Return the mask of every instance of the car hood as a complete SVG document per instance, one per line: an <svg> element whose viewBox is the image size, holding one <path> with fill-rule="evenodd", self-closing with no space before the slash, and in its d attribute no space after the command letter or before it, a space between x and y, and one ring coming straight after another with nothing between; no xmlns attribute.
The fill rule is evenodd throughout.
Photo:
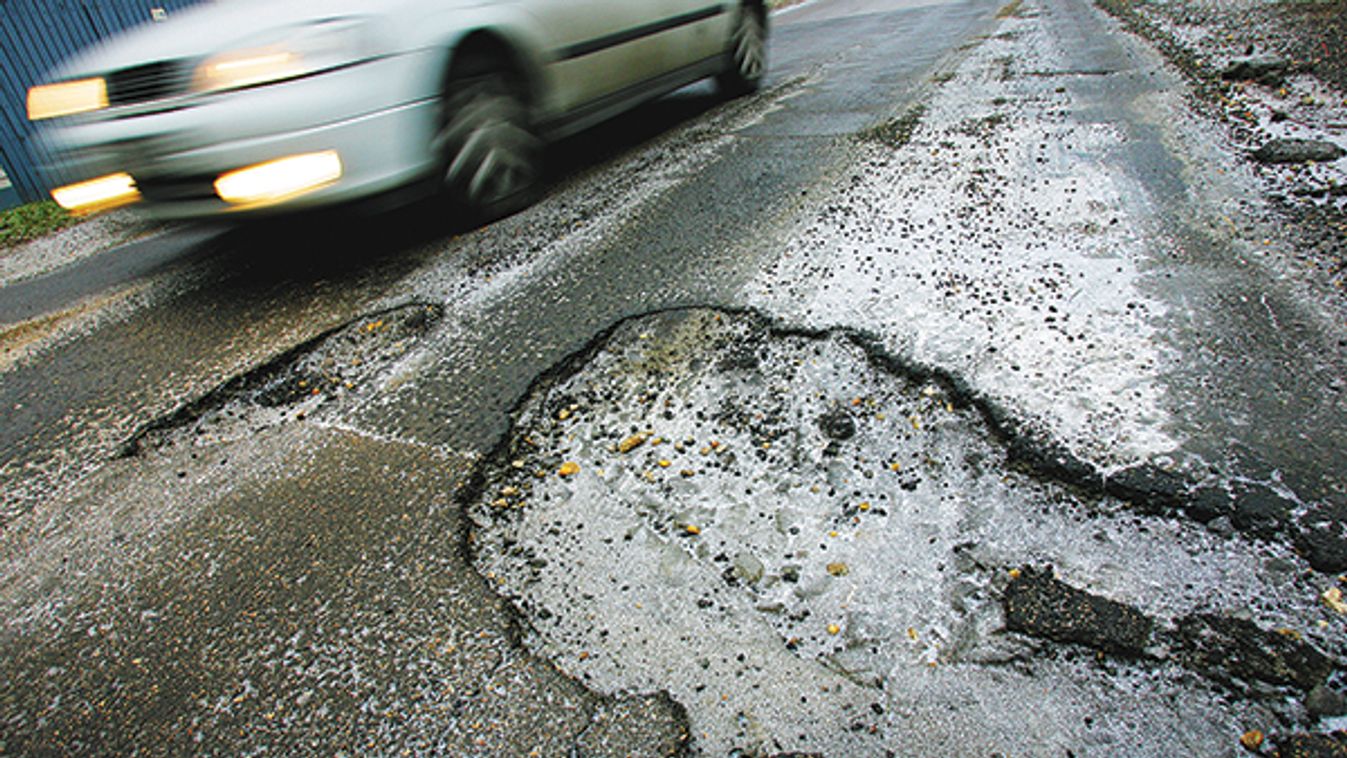
<svg viewBox="0 0 1347 758"><path fill-rule="evenodd" d="M379 19L405 17L429 6L440 9L481 5L481 0L283 0L215 0L172 14L166 21L146 24L104 41L54 70L52 78L63 79L100 74L154 61L202 57L248 43L253 38L268 31L306 22L352 16L368 17L375 23L377 40L388 52L398 49L394 35L378 35Z"/></svg>

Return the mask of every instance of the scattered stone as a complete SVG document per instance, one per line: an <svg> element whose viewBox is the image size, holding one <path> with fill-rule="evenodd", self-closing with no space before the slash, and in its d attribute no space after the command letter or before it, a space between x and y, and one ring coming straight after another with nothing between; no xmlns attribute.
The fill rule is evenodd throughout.
<svg viewBox="0 0 1347 758"><path fill-rule="evenodd" d="M1347 614L1347 603L1344 603L1342 591L1336 587L1331 587L1322 593L1321 598L1325 606L1337 613L1342 614Z"/></svg>
<svg viewBox="0 0 1347 758"><path fill-rule="evenodd" d="M1323 525L1304 525L1296 532L1294 541L1296 548L1313 568L1324 573L1339 574L1347 571L1347 535L1343 535L1342 524L1327 524Z"/></svg>
<svg viewBox="0 0 1347 758"><path fill-rule="evenodd" d="M1347 758L1347 745L1339 738L1331 735L1302 733L1275 737L1276 749L1273 754L1277 758Z"/></svg>
<svg viewBox="0 0 1347 758"><path fill-rule="evenodd" d="M619 443L619 450L623 455L630 452L641 445L648 439L649 435L645 433L639 433L626 438Z"/></svg>
<svg viewBox="0 0 1347 758"><path fill-rule="evenodd" d="M1185 512L1189 518L1204 524L1208 524L1218 518L1230 516L1233 512L1233 500L1230 494L1225 489L1213 487L1205 487L1195 490L1191 495L1185 508Z"/></svg>
<svg viewBox="0 0 1347 758"><path fill-rule="evenodd" d="M844 441L853 437L856 432L855 422L851 415L845 408L838 407L820 416L818 421L821 429L826 436L835 440Z"/></svg>
<svg viewBox="0 0 1347 758"><path fill-rule="evenodd" d="M1179 655L1186 667L1217 679L1255 680L1276 685L1292 685L1307 691L1324 682L1332 671L1332 660L1297 636L1263 629L1248 620L1206 613L1187 616L1177 621Z"/></svg>
<svg viewBox="0 0 1347 758"><path fill-rule="evenodd" d="M1341 158L1347 151L1330 141L1287 138L1280 138L1271 140L1252 153L1252 159L1267 164L1283 164L1313 162L1330 162Z"/></svg>
<svg viewBox="0 0 1347 758"><path fill-rule="evenodd" d="M828 573L833 576L844 576L849 574L849 568L846 563L836 562L834 563L829 563L826 568Z"/></svg>
<svg viewBox="0 0 1347 758"><path fill-rule="evenodd" d="M1314 719L1347 715L1347 696L1323 684L1314 687L1308 694L1304 702L1307 713Z"/></svg>
<svg viewBox="0 0 1347 758"><path fill-rule="evenodd" d="M1004 594L1006 629L1038 637L1080 644L1111 653L1140 657L1150 642L1154 624L1152 620L1134 608L1072 587L1052 576L1051 568L1039 569L1026 566L1014 575Z"/></svg>
<svg viewBox="0 0 1347 758"><path fill-rule="evenodd" d="M1270 56L1252 56L1232 60L1222 73L1222 79L1229 81L1251 81L1270 86L1280 86L1283 82L1289 67L1288 63L1284 60Z"/></svg>
<svg viewBox="0 0 1347 758"><path fill-rule="evenodd" d="M736 577L749 584L755 584L762 579L765 569L764 564L755 556L747 552L739 552L733 560L733 570Z"/></svg>
<svg viewBox="0 0 1347 758"><path fill-rule="evenodd" d="M1250 730L1241 735L1240 742L1243 747L1251 751L1258 751L1264 743L1265 736L1260 730Z"/></svg>
<svg viewBox="0 0 1347 758"><path fill-rule="evenodd" d="M1207 525L1208 530L1220 537L1228 539L1234 537L1237 533L1229 517L1227 516L1221 516L1211 521Z"/></svg>
<svg viewBox="0 0 1347 758"><path fill-rule="evenodd" d="M1299 562L1283 557L1275 557L1268 560L1264 563L1265 574L1275 581L1285 582L1293 580L1300 571Z"/></svg>

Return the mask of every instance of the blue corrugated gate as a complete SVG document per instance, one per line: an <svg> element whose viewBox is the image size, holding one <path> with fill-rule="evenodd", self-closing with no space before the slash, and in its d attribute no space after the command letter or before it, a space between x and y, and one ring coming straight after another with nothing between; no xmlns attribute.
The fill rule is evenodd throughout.
<svg viewBox="0 0 1347 758"><path fill-rule="evenodd" d="M169 14L197 3L202 0L0 0L0 171L7 175L14 188L10 191L0 190L0 207L5 207L5 200L35 201L46 198L47 186L37 169L40 161L40 146L34 144L33 131L26 117L26 92L59 63L85 47L127 28L152 21L156 15Z"/></svg>

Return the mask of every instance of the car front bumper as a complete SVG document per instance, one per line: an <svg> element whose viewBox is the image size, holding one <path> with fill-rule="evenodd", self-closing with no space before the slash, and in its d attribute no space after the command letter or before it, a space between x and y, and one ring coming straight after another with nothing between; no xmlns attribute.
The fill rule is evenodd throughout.
<svg viewBox="0 0 1347 758"><path fill-rule="evenodd" d="M315 76L240 91L196 96L140 108L106 112L58 125L47 134L55 177L65 185L111 175L131 175L138 205L146 214L161 218L235 217L293 211L354 200L408 184L430 174L437 163L430 146L436 119L435 81L425 73L435 68L427 52L386 57ZM340 173L263 202L226 202L217 192L216 181L227 174L289 158L319 154L336 154Z"/></svg>

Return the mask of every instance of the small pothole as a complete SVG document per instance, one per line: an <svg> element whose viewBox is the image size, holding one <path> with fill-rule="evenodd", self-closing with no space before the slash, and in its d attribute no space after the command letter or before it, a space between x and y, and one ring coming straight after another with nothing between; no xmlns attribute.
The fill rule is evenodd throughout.
<svg viewBox="0 0 1347 758"><path fill-rule="evenodd" d="M225 383L200 398L163 417L146 424L121 446L118 457L133 456L144 450L188 440L212 443L248 434L292 420L303 419L322 408L364 392L370 383L406 352L440 320L444 310L437 305L415 303L364 315L326 332Z"/></svg>

